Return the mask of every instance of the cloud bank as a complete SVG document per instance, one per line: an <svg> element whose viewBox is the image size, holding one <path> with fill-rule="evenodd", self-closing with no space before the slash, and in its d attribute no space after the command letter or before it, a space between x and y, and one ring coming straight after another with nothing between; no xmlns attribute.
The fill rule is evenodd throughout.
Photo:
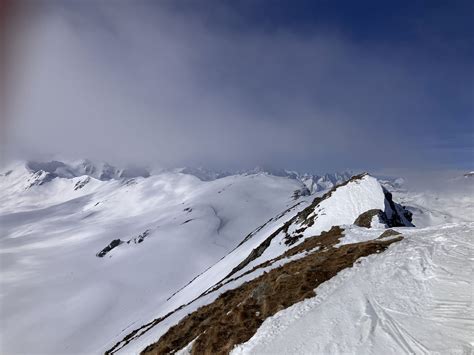
<svg viewBox="0 0 474 355"><path fill-rule="evenodd" d="M373 41L357 41L336 26L313 26L303 31L287 26L260 27L229 6L216 4L198 10L173 6L171 2L131 1L104 1L66 2L42 1L26 4L24 12L28 19L12 39L7 133L4 147L7 157L35 158L58 153L67 157L165 165L200 165L230 169L253 166L259 164L316 171L347 168L422 167L438 166L463 167L472 163L474 134L472 119L472 64L450 51L464 47L445 38L421 31L417 38L409 42Z"/></svg>

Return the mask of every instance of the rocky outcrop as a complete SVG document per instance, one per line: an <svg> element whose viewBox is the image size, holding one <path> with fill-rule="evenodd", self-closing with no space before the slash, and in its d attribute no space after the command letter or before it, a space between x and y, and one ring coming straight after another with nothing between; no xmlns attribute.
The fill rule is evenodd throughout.
<svg viewBox="0 0 474 355"><path fill-rule="evenodd" d="M104 248L98 253L95 255L98 257L103 257L109 253L110 251L123 243L123 241L119 239L116 239L111 242Z"/></svg>
<svg viewBox="0 0 474 355"><path fill-rule="evenodd" d="M151 231L147 229L136 237L131 238L125 242L120 239L115 239L108 245L98 253L95 255L98 257L103 257L108 254L111 250L119 246L124 243L129 244L133 243L134 244L139 244L143 242L149 235Z"/></svg>

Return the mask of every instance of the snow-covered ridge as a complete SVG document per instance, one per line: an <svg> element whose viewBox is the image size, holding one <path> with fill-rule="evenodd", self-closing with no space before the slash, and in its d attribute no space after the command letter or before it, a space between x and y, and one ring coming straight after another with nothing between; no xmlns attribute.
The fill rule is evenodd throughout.
<svg viewBox="0 0 474 355"><path fill-rule="evenodd" d="M472 334L474 327L472 303L472 261L469 257L473 249L472 237L473 223L464 223L419 229L415 228L403 230L404 239L380 255L372 255L342 272L316 289L316 296L294 305L265 320L254 336L247 342L234 348L231 355L258 354L304 354L308 353L327 354L469 354L472 350ZM376 236L379 231L356 229L345 233L352 235L351 242Z"/></svg>
<svg viewBox="0 0 474 355"><path fill-rule="evenodd" d="M296 204L303 209L307 204L304 196L294 201L293 192L303 188L303 184L296 180L263 174L230 176L205 183L192 175L167 171L144 178L100 180L88 175L72 177L67 176L97 172L79 170L64 172L62 163L55 166L31 166L33 170L62 175L40 185L29 185L35 173L27 169L24 163L18 162L3 170L0 179L0 261L0 278L1 318L6 327L0 327L0 353L40 353L55 354L76 353L99 354L106 350L110 340L114 342L136 323L169 306L166 299L197 275L207 269L230 251L248 234L267 220ZM124 242L113 248L107 248L115 239Z"/></svg>
<svg viewBox="0 0 474 355"><path fill-rule="evenodd" d="M269 221L245 238L239 246L209 269L194 279L187 285L174 294L169 301L169 306L156 313L156 318L143 323L143 327L134 332L132 337L125 341L116 343L110 348L111 352L123 351L124 353L138 351L151 342L157 339L167 330L169 326L175 324L180 318L201 306L213 301L226 290L237 287L247 280L260 275L252 271L260 265L274 264L271 260L276 260L292 248L296 247L307 239L328 231L335 226L351 225L363 213L373 210L379 210L385 215L385 221L394 220L395 216L399 217L398 221L406 221L397 214L405 209L391 201L391 197L376 179L366 174L362 174L353 177L344 183L338 185L324 194L316 197L310 205L303 209L295 210L285 214L280 214L278 218ZM385 227L380 220L377 227Z"/></svg>
<svg viewBox="0 0 474 355"><path fill-rule="evenodd" d="M280 227L264 239L260 239L261 243L249 253L241 263L234 268L226 277L230 276L238 272L242 273L254 266L283 254L290 247L303 242L306 238L321 234L321 232L329 231L332 227L337 226L351 225L362 215L370 211L379 211L383 218L377 219L378 215L372 216L368 227L374 225L378 227L407 226L412 226L410 213L401 206L394 203L391 194L381 186L376 179L367 174L361 174L353 177L344 183L337 185L320 197L316 197L311 204L295 216L288 220L280 223ZM241 249L246 249L242 244ZM265 237L263 233L259 237ZM258 239L255 235L251 237Z"/></svg>
<svg viewBox="0 0 474 355"><path fill-rule="evenodd" d="M275 169L259 167L246 170L240 170L232 172L226 171L219 171L211 170L201 167L198 168L186 167L185 168L173 169L173 171L193 175L204 181L211 181L233 175L246 175L265 174L297 180L303 182L307 188L309 193L313 193L331 188L346 181L354 175L354 173L350 171L327 173L322 175L297 172L283 169Z"/></svg>
<svg viewBox="0 0 474 355"><path fill-rule="evenodd" d="M170 169L160 169L153 171L143 167L136 167L120 168L104 162L94 162L87 159L77 161L65 162L56 160L44 162L34 161L18 162L9 167L10 169L1 174L0 177L6 177L15 172L18 180L19 172L26 176L27 181L25 187L41 186L52 181L57 178L68 179L87 177L102 181L116 180L121 181L141 177L145 178L155 175L170 173L178 173L195 176L200 180L206 182L237 175L248 176L261 174L292 179L302 183L302 187L294 192L294 199L331 188L346 181L354 175L349 171L323 174L323 175L310 174L280 169L272 169L257 167L253 169L230 172L206 169L202 167L196 168L190 167ZM84 179L75 187L81 188L91 180Z"/></svg>
<svg viewBox="0 0 474 355"><path fill-rule="evenodd" d="M8 327L1 328L1 353L102 353L118 344L118 353L138 353L199 307L213 302L223 293L274 269L306 257L306 252L283 257L291 249L301 247L337 226L343 231L339 245L376 239L391 227L408 225L410 214L398 203L400 196L414 214L416 226L422 215L412 207L421 197L398 188L402 181L385 179L388 183L365 174L346 179L342 176L332 178L346 180L334 186L311 194L301 175L291 172L270 173L261 169L235 175L198 178L195 172L179 170L156 171L148 177L129 178L117 168L109 169L101 165L53 162L46 164L18 164L0 173L0 224L2 235L0 239L0 295L3 304L2 319ZM463 218L472 220L472 202L437 200L436 211L429 210L432 201L425 198L419 208L441 216L446 206L465 209ZM439 218L426 220L442 226L445 214ZM43 183L31 186L36 174ZM134 335L123 341L135 329L139 329ZM467 199L474 195L465 193Z"/></svg>
<svg viewBox="0 0 474 355"><path fill-rule="evenodd" d="M138 177L149 177L150 175L149 171L144 168L127 168L121 169L113 166L107 163L97 163L87 160L82 160L74 163L66 163L58 161L42 162L38 162L30 161L26 162L25 166L27 170L34 174L45 175L42 181L43 183L51 180L57 177L64 178L72 178L86 175L99 180L105 181L115 179L126 179Z"/></svg>

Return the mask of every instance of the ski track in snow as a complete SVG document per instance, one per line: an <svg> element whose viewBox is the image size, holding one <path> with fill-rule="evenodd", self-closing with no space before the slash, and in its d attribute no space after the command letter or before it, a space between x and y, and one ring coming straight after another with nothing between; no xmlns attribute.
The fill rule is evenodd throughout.
<svg viewBox="0 0 474 355"><path fill-rule="evenodd" d="M353 267L342 271L335 277L317 288L315 297L304 301L280 312L265 321L254 336L246 343L236 347L231 354L287 354L291 353L334 354L400 354L405 353L428 354L471 354L474 330L473 291L472 271L474 267L472 234L474 223L463 223L420 229L397 228L406 237L403 241L392 246L382 254L367 257Z"/></svg>
<svg viewBox="0 0 474 355"><path fill-rule="evenodd" d="M99 354L110 348L132 330L189 302L221 280L270 234L308 205L316 195L300 198L297 203L291 197L294 191L302 189L302 182L264 174L228 176L219 180L203 182L191 175L169 172L128 181L100 181L92 177L56 178L40 186L28 187L31 175L18 166L11 173L0 177L0 314L1 318L0 351L6 354ZM472 198L464 198L462 202L402 192L399 196L407 204L416 207L415 224L437 226L420 229L398 228L406 238L379 255L371 256L317 288L317 296L280 312L266 321L250 341L235 348L235 353L371 353L470 353L473 332L472 235ZM304 237L318 234L336 224L350 224L364 210L383 207L383 191L375 179L366 178L364 184L338 189L332 198L322 203L315 225L307 230ZM214 300L221 293L259 275L263 268L228 284L217 292L206 295L169 317L143 336L124 347L119 353L138 353L191 311ZM280 233L264 253L234 276L240 275L255 265L279 255L287 249ZM341 244L373 239L379 236L383 230L348 227ZM129 240L150 229L145 242L119 245L102 259L94 255L115 239ZM236 246L252 230L257 231L242 245ZM280 261L265 269L266 271L286 261ZM289 209L276 219L278 213Z"/></svg>

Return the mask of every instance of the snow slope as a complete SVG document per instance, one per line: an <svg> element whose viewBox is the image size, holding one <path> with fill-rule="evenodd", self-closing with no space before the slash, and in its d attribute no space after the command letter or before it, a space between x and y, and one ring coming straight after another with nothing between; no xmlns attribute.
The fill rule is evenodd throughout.
<svg viewBox="0 0 474 355"><path fill-rule="evenodd" d="M138 321L154 313L173 293L216 262L238 244L246 235L265 221L296 203L293 199L294 191L302 188L303 184L297 180L261 174L242 176L230 176L213 181L204 182L191 175L168 172L148 177L97 179L94 174L68 177L58 176L41 184L31 184L31 180L46 173L31 170L23 164L15 164L0 175L0 229L0 313L1 317L0 348L2 353L15 354L54 354L101 353L109 342L119 338ZM95 255L115 239L124 241L100 259ZM300 199L302 209L305 205L304 199Z"/></svg>
<svg viewBox="0 0 474 355"><path fill-rule="evenodd" d="M418 228L397 228L405 236L403 241L396 244L380 255L372 255L350 269L345 270L315 290L317 296L295 305L266 320L255 335L247 342L234 348L233 354L265 353L280 354L285 353L378 354L382 353L395 354L405 353L428 354L471 354L474 343L473 271L474 263L474 184L466 179L443 180L432 188L428 187L416 190L405 188L402 180L398 179L395 184L383 184L391 189L395 199L405 205L413 214L413 222ZM355 242L375 238L380 234L380 230L352 227L345 232L344 242Z"/></svg>
<svg viewBox="0 0 474 355"><path fill-rule="evenodd" d="M360 175L350 180L345 184L338 187L315 200L304 213L298 208L292 209L267 222L255 233L246 238L239 246L177 293L165 304L150 314L148 318L141 321L141 327L133 327L140 330L133 337L132 341L123 342L115 346L111 343L109 349L123 353L133 353L138 352L151 343L157 340L171 325L175 324L183 317L203 305L211 303L226 290L237 287L246 281L260 274L263 270L231 282L231 278L236 278L251 270L256 266L281 255L287 250L308 238L319 234L323 231L327 231L336 225L351 225L360 214L373 209L380 209L390 215L392 211L387 201L382 187L375 178L368 175ZM257 249L262 249L262 245L267 246L260 254L250 260L249 257ZM155 319L162 317L176 310L173 314L162 321L156 323ZM210 291L214 287L218 288L214 291ZM292 239L297 241L288 243ZM280 265L276 263L273 267Z"/></svg>
<svg viewBox="0 0 474 355"><path fill-rule="evenodd" d="M394 192L395 198L402 203L409 206L409 210L413 213L413 219L416 226L424 227L449 223L460 223L474 221L474 181L467 181L464 184L460 184L453 189L426 190L416 191L398 190Z"/></svg>
<svg viewBox="0 0 474 355"><path fill-rule="evenodd" d="M19 354L98 354L111 349L122 354L137 353L156 341L181 319L201 306L212 303L226 290L234 289L268 271L305 255L297 254L287 258L274 260L292 248L338 224L346 230L341 245L378 238L386 221L396 220L410 226L402 208L392 202L390 196L375 178L363 174L344 183L345 175L329 175L318 178L285 171L277 176L261 171L236 175L218 174L203 170L179 169L149 175L141 169L129 170L88 163L56 164L14 164L0 175L0 352ZM448 194L443 197L403 190L398 184L393 192L395 200L401 200L414 214L415 222L427 228L399 228L405 239L381 254L371 256L317 288L317 296L279 312L265 322L252 339L236 348L235 353L315 353L371 353L438 352L461 353L469 348L468 332L472 332L472 250L473 210L472 195L464 193L462 202ZM385 221L372 219L371 229L352 226L358 216L378 210L386 217Z"/></svg>
<svg viewBox="0 0 474 355"><path fill-rule="evenodd" d="M283 169L273 169L261 167L257 167L252 169L233 172L213 171L202 167L194 168L187 167L176 169L173 171L193 175L204 181L210 181L232 175L245 175L266 174L274 176L285 177L303 182L307 188L309 194L330 189L331 188L346 181L354 175L354 173L350 171L323 174L323 175L312 174L306 173L302 174L295 171L291 171Z"/></svg>
<svg viewBox="0 0 474 355"><path fill-rule="evenodd" d="M335 277L316 289L317 296L306 300L280 312L265 321L256 334L246 343L235 348L232 354L301 354L306 353L343 354L400 354L405 353L428 354L468 354L472 352L474 328L473 286L472 271L474 266L472 234L474 223L462 223L417 229L400 229L405 237L403 241L392 246L381 255L370 256L352 268L344 270ZM377 235L377 230L359 232L352 237L347 233L352 241L369 239Z"/></svg>

